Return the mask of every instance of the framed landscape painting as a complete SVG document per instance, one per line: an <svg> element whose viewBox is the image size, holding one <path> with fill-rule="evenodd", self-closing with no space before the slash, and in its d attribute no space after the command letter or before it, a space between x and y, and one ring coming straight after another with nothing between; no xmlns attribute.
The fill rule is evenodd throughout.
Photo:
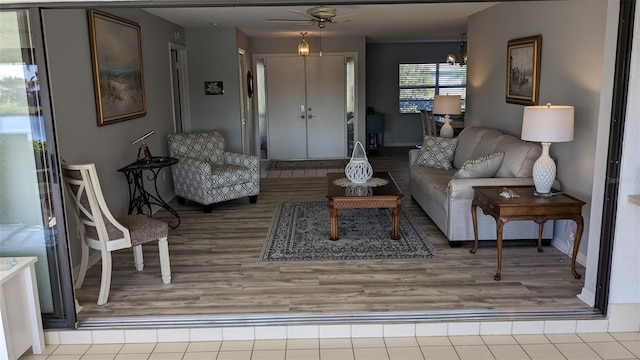
<svg viewBox="0 0 640 360"><path fill-rule="evenodd" d="M146 104L144 84L140 29L138 24L112 15L95 10L88 10L92 62L98 126L101 126L121 121L144 116L146 112Z"/></svg>
<svg viewBox="0 0 640 360"><path fill-rule="evenodd" d="M538 105L540 73L541 45L541 36L535 36L511 40L507 44L506 102L527 105Z"/></svg>

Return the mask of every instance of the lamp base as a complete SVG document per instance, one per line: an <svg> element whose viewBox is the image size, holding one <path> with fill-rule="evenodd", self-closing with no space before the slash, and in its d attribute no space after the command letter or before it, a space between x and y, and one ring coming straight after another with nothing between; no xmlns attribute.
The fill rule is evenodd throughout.
<svg viewBox="0 0 640 360"><path fill-rule="evenodd" d="M542 197L547 198L552 197L554 194L551 192L546 193L542 193L535 191L534 192L534 196L538 197Z"/></svg>
<svg viewBox="0 0 640 360"><path fill-rule="evenodd" d="M535 187L535 191L540 194L544 194L551 193L551 189L555 179L556 173L556 166L554 160L549 155L549 148L552 143L546 142L542 142L542 154L536 161L534 164L532 174L533 180Z"/></svg>
<svg viewBox="0 0 640 360"><path fill-rule="evenodd" d="M440 137L448 138L452 138L454 135L454 130L450 123L450 116L446 114L445 118L445 122L442 126L440 130Z"/></svg>

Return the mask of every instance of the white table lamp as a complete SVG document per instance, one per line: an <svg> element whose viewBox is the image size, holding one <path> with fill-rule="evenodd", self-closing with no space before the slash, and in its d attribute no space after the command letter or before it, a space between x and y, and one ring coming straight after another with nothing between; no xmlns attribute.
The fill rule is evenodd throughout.
<svg viewBox="0 0 640 360"><path fill-rule="evenodd" d="M574 137L574 106L553 105L549 104L541 106L528 106L524 108L521 140L541 142L542 148L542 154L533 165L533 178L535 186L535 190L534 195L542 197L548 197L552 195L551 188L556 176L556 166L554 161L549 154L550 145L554 142L565 142L572 141Z"/></svg>
<svg viewBox="0 0 640 360"><path fill-rule="evenodd" d="M451 138L454 134L454 130L450 123L450 115L456 115L461 113L461 95L435 95L433 105L433 113L440 115L445 115L445 124L441 127L440 132L441 137Z"/></svg>

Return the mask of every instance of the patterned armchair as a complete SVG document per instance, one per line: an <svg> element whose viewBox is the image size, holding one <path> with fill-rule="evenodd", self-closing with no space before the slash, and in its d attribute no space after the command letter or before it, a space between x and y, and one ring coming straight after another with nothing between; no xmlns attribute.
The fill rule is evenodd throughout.
<svg viewBox="0 0 640 360"><path fill-rule="evenodd" d="M248 196L251 203L255 203L260 190L259 183L260 179L259 160L257 156L224 151L225 142L220 131L216 130L171 134L167 135L170 156L179 159L178 163L170 168L179 204L184 204L185 199L204 205L204 212L211 212L213 204L228 200L236 199Z"/></svg>

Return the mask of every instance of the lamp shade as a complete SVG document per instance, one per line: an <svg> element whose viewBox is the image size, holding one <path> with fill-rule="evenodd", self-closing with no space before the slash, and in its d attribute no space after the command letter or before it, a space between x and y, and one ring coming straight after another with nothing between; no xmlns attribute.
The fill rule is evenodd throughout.
<svg viewBox="0 0 640 360"><path fill-rule="evenodd" d="M435 95L433 105L433 113L441 115L452 115L461 113L461 95Z"/></svg>
<svg viewBox="0 0 640 360"><path fill-rule="evenodd" d="M554 105L548 104L541 106L526 106L524 109L521 139L529 141L544 142L563 142L572 141L574 137L574 106Z"/></svg>

